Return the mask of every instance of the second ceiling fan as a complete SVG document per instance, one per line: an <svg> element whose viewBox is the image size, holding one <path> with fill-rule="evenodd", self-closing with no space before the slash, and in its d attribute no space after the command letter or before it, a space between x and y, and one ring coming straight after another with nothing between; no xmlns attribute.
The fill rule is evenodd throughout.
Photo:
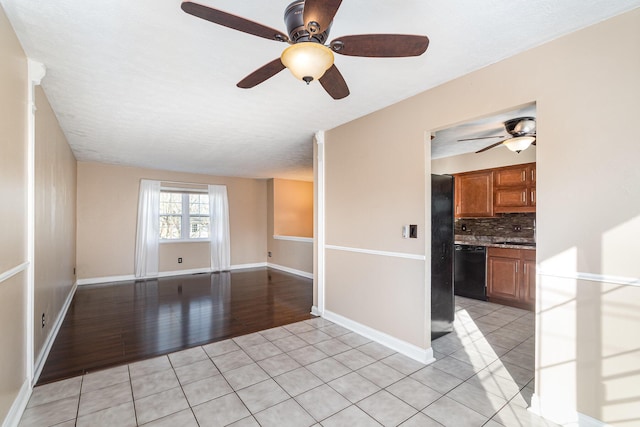
<svg viewBox="0 0 640 427"><path fill-rule="evenodd" d="M189 1L183 1L181 9L192 15L223 26L260 37L289 44L280 57L259 68L236 84L241 88L251 88L261 83L287 68L299 79L308 83L317 79L330 96L335 99L342 99L349 95L349 89L343 77L333 62L333 53L350 56L367 57L404 57L419 56L425 52L429 43L428 37L420 35L388 34L370 34L343 36L333 40L326 45L333 20L343 0L301 0L292 2L285 10L284 18L288 35L277 30L232 14Z"/></svg>
<svg viewBox="0 0 640 427"><path fill-rule="evenodd" d="M497 142L479 150L475 153L481 153L488 150L503 144L512 151L519 153L532 145L536 145L536 121L535 117L520 117L508 120L503 123L505 129L508 134L509 138L505 139L507 136L500 135L462 139L458 140L459 142L483 139L499 138L504 140Z"/></svg>

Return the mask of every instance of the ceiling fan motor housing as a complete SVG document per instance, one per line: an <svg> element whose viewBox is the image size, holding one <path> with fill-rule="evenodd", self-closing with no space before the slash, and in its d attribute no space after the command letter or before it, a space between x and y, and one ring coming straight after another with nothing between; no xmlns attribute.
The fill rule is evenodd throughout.
<svg viewBox="0 0 640 427"><path fill-rule="evenodd" d="M505 130L511 135L515 137L520 136L531 135L535 135L536 131L536 123L534 117L521 117L517 118L511 119L504 122Z"/></svg>
<svg viewBox="0 0 640 427"><path fill-rule="evenodd" d="M304 4L304 0L299 0L291 3L285 10L284 19L289 37L293 44L300 42L316 42L324 45L328 40L331 24L325 32L311 34L305 25L303 17Z"/></svg>

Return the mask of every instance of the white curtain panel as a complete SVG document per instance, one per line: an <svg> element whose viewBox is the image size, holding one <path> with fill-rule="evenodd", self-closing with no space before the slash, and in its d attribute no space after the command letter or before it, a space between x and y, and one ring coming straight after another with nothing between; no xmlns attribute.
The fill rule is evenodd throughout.
<svg viewBox="0 0 640 427"><path fill-rule="evenodd" d="M160 190L161 186L160 181L148 180L142 179L140 185L137 225L136 247L135 258L135 277L140 278L158 276L158 271L159 257L158 253L159 245L159 218Z"/></svg>
<svg viewBox="0 0 640 427"><path fill-rule="evenodd" d="M211 270L215 272L230 270L230 246L229 215L227 189L225 185L209 185L208 189L210 209L210 218Z"/></svg>

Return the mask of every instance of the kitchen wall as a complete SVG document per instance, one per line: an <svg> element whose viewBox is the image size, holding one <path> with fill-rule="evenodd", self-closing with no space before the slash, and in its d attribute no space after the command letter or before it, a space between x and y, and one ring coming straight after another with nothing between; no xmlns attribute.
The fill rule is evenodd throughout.
<svg viewBox="0 0 640 427"><path fill-rule="evenodd" d="M34 351L36 362L40 362L45 341L51 338L54 325L75 283L76 242L76 161L44 92L41 87L36 87L36 119L35 162L35 245L34 264L35 268L34 299ZM45 327L41 325L43 313L45 317Z"/></svg>
<svg viewBox="0 0 640 427"><path fill-rule="evenodd" d="M231 258L232 267L266 262L267 248L267 181L263 180L214 176L147 169L87 162L78 162L77 257L77 279L91 280L97 278L133 275L139 183L141 178L204 184L222 184L227 186L230 216ZM161 243L160 248L160 272L199 268L209 268L209 246L205 243ZM176 263L179 256L183 258L183 264Z"/></svg>
<svg viewBox="0 0 640 427"><path fill-rule="evenodd" d="M500 146L481 153L468 153L460 155L431 160L431 171L435 174L452 174L478 170L496 168L506 166L536 162L536 146L532 145L524 151L517 153L511 151L504 147Z"/></svg>
<svg viewBox="0 0 640 427"><path fill-rule="evenodd" d="M27 130L27 59L3 10L0 5L0 94L0 177L0 280L0 420L4 420L23 387L28 387L26 372L27 349L26 310L27 276Z"/></svg>
<svg viewBox="0 0 640 427"><path fill-rule="evenodd" d="M536 318L536 409L555 420L565 422L594 418L610 424L640 423L640 395L637 388L640 347L640 335L631 332L640 330L640 265L637 261L640 227L640 170L637 166L638 144L621 123L634 123L640 112L640 56L628 53L640 51L640 8L489 66L325 133L324 149L326 236L326 309L421 348L429 349L429 260L417 261L405 255L425 255L429 242L429 207L424 208L430 196L424 177L431 173L429 132L535 102L537 110L537 250L538 276ZM400 234L401 225L408 223L419 224L419 240L402 240ZM494 166L479 163L474 170Z"/></svg>

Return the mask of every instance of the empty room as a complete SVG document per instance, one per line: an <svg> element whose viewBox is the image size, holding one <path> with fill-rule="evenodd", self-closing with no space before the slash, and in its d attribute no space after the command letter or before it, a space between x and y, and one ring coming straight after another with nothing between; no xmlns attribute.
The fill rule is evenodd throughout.
<svg viewBox="0 0 640 427"><path fill-rule="evenodd" d="M640 111L640 0L442 2L282 1L231 0L107 2L0 0L0 417L3 426L557 426L640 426L640 170L637 165L640 149L633 125Z"/></svg>

